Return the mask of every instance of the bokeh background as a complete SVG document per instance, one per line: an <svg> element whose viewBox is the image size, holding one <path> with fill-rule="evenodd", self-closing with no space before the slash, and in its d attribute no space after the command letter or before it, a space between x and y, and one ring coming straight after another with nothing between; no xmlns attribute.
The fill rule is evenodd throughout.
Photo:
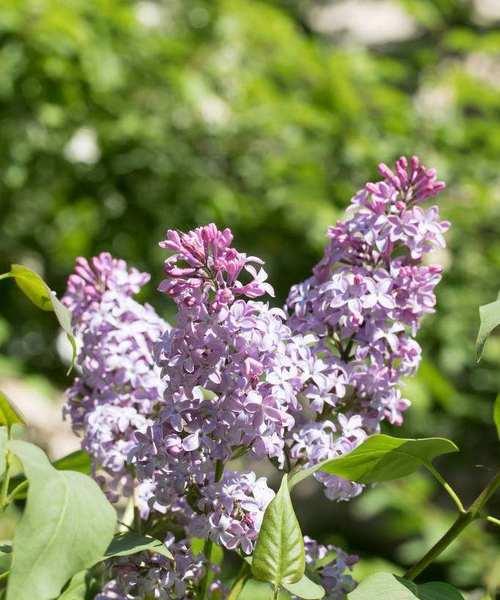
<svg viewBox="0 0 500 600"><path fill-rule="evenodd" d="M0 272L20 261L38 270L60 294L77 255L89 256L106 249L153 274L146 299L169 318L172 306L153 291L160 278L163 256L157 244L167 227L184 229L211 221L234 229L237 248L264 257L281 304L291 284L305 278L322 251L327 226L339 218L353 193L375 175L378 161L390 163L401 154L418 154L449 183L441 201L442 215L453 222L448 249L434 258L447 269L438 293L438 311L426 321L419 338L425 356L418 375L405 388L413 403L401 435L450 437L459 444L462 454L441 460L440 466L469 502L491 476L500 454L491 416L493 398L500 388L500 336L491 338L479 366L474 361L474 342L478 324L478 306L494 300L500 287L500 0L162 0L0 0ZM331 505L314 485L300 489L308 508L302 515L306 533L339 542L362 556L358 576L386 562L395 571L417 559L451 522L450 502L423 473L408 480L377 487L351 504ZM60 354L65 354L53 318L34 309L7 280L0 287L0 385L22 409L33 426L33 435L56 457L76 444L60 417L61 390L67 384ZM500 581L500 547L498 529L473 525L426 576L447 579L479 600ZM498 496L491 510L500 513Z"/></svg>

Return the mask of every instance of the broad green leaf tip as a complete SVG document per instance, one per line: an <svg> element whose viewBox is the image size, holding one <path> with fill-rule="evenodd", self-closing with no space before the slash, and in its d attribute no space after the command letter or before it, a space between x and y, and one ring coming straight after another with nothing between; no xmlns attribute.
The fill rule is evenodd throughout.
<svg viewBox="0 0 500 600"><path fill-rule="evenodd" d="M488 337L500 324L500 294L499 298L493 302L479 307L480 325L476 342L476 360L479 362L482 356L486 341Z"/></svg>
<svg viewBox="0 0 500 600"><path fill-rule="evenodd" d="M464 600L462 594L455 588L447 583L437 582L431 582L419 585L389 573L380 572L372 575L363 580L354 591L347 595L348 600Z"/></svg>
<svg viewBox="0 0 500 600"><path fill-rule="evenodd" d="M252 563L252 573L256 579L269 582L276 588L281 585L299 582L305 573L305 555L303 537L290 497L287 475L282 480L279 491L266 509L254 552Z"/></svg>
<svg viewBox="0 0 500 600"><path fill-rule="evenodd" d="M290 478L289 486L291 488L303 479L317 471L327 472L348 480L366 484L393 480L409 475L422 466L428 466L437 456L458 451L458 447L450 440L443 438L429 438L415 439L397 438L382 434L377 434L367 438L363 443L348 454L328 460L293 474Z"/></svg>

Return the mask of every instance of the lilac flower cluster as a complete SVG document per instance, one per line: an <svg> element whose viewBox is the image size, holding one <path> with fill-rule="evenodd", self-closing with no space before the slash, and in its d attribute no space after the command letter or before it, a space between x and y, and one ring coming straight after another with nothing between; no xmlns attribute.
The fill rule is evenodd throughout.
<svg viewBox="0 0 500 600"><path fill-rule="evenodd" d="M357 556L348 554L336 546L330 545L322 545L307 536L304 536L304 542L306 557L306 565L315 575L325 591L324 600L344 600L347 594L355 588L356 584L349 571L358 560Z"/></svg>
<svg viewBox="0 0 500 600"><path fill-rule="evenodd" d="M173 555L173 560L158 553L148 551L124 557L118 557L107 562L107 582L101 592L96 596L94 600L147 600L153 598L157 600L188 600L196 597L197 588L207 567L205 558L202 553L194 557L187 540L175 541L173 534L168 534L164 543ZM222 590L222 585L218 580L214 580L211 585L211 591ZM213 570L217 572L218 568L211 566Z"/></svg>
<svg viewBox="0 0 500 600"><path fill-rule="evenodd" d="M127 482L127 457L136 442L135 435L136 431L145 431L150 423L154 408L160 399L164 387L154 355L154 345L167 326L151 306L138 304L132 297L149 279L149 275L127 267L124 261L112 258L108 253L103 253L88 262L82 258L78 258L74 274L69 279L67 292L63 299L64 304L72 311L73 323L81 348L78 358L80 373L67 393L66 413L70 416L74 431L83 436L82 446L92 457L95 467L111 475L113 483L109 488L110 493L121 484Z"/></svg>
<svg viewBox="0 0 500 600"><path fill-rule="evenodd" d="M139 439L133 458L139 478L159 482L153 500L168 505L176 502L171 493L186 494L193 486L202 487L216 483L215 473L217 464L224 464L235 454L249 450L258 458L268 456L280 466L284 465L286 432L296 423L292 413L301 411L298 395L309 378L310 358L305 336L294 336L286 325L284 312L253 299L272 290L262 269L257 271L254 265L262 263L258 259L244 255L230 246L232 236L228 230L220 231L212 224L185 234L169 231L163 245L175 252L165 263L167 278L159 287L178 304L177 324L163 335L158 358L165 387L163 402L153 425ZM172 483L168 490L162 484L166 479ZM250 281L240 281L246 274Z"/></svg>
<svg viewBox="0 0 500 600"><path fill-rule="evenodd" d="M445 247L443 235L450 223L440 220L438 207L423 209L420 203L444 189L444 184L436 180L436 172L422 166L414 156L409 162L404 158L398 159L394 172L384 165L379 166L384 181L368 184L354 196L346 218L329 229L330 241L321 260L310 278L291 289L287 302L289 314L288 325L295 332L315 335L317 339L313 351L325 364L325 372L336 373L336 385L311 405L318 415L317 421L298 424L292 436L292 455L309 464L349 451L378 428L380 421L385 419L394 424L400 424L409 402L401 396L399 385L402 377L413 374L419 365L421 351L414 337L424 314L433 312L435 303L434 289L442 276L439 265L424 265L421 260L433 249ZM329 496L344 499L359 493L360 487L323 474L317 476L324 482Z"/></svg>
<svg viewBox="0 0 500 600"><path fill-rule="evenodd" d="M268 486L265 477L257 478L255 473L226 472L222 480L202 488L202 496L196 503L196 508L199 513L190 524L189 531L193 536L199 537L210 538L220 545L231 550L240 550L246 554L251 554L260 529L265 510L275 494Z"/></svg>
<svg viewBox="0 0 500 600"><path fill-rule="evenodd" d="M266 507L275 495L263 477L223 469L230 460L247 453L255 459L269 458L279 469L306 466L350 452L385 420L399 425L409 402L400 395L400 380L416 371L422 351L414 338L424 315L434 310L434 289L441 277L440 266L423 263L428 252L444 246L443 235L450 224L439 219L438 207L422 208L422 204L445 186L416 159L399 159L393 171L381 164L382 181L368 184L354 196L345 218L330 229L325 253L308 280L292 287L284 310L270 307L261 297L274 295L261 260L240 252L232 246L232 234L211 224L186 233L169 230L160 246L169 251L159 289L177 304L176 324L171 328L149 307L132 299L150 277L103 253L89 262L79 258L63 301L72 311L81 347L78 362L82 372L68 392L66 411L96 466L112 478L107 491L134 494L135 507L147 523L169 522L186 537L201 537L244 554L252 554ZM176 561L149 554L111 560L108 581L98 600L130 600L138 598L192 598L206 569L203 556L192 557L184 541L167 540ZM323 546L305 538L309 565L316 570L330 600L342 599L355 585L347 570L356 560L336 548ZM329 499L348 500L361 492L363 486L323 473L317 474Z"/></svg>

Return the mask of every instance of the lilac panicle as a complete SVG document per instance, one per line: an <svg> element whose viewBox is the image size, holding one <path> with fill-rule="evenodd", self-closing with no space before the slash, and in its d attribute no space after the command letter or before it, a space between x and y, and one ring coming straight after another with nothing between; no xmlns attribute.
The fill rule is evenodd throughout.
<svg viewBox="0 0 500 600"><path fill-rule="evenodd" d="M150 306L138 304L132 297L149 279L149 275L127 267L124 261L112 258L108 253L103 253L89 261L78 257L74 274L70 276L63 302L72 311L74 327L81 347L77 361L81 372L68 391L65 412L70 417L74 431L83 437L82 446L91 456L97 468L101 468L112 476L115 485L126 479L126 466L127 456L136 443L135 432L145 431L151 420L152 410L161 398L164 385L160 377L160 368L155 364L154 344L168 327Z"/></svg>
<svg viewBox="0 0 500 600"><path fill-rule="evenodd" d="M444 189L444 183L437 181L435 171L424 167L416 156L408 160L402 156L393 170L382 164L378 168L384 180L376 183L369 183L355 195L346 213L346 218L329 229L330 240L321 259L310 278L292 288L287 301L289 316L287 323L293 332L318 337L313 351L329 366L342 375L342 385L330 390L327 399L317 398L312 405L318 413L317 422L300 424L293 433L292 455L308 464L348 451L363 441L367 434L376 432L382 419L399 425L410 403L401 396L399 387L402 377L415 373L421 358L421 350L414 338L423 316L434 311L435 300L434 289L441 277L441 266L422 264L423 257L434 249L445 247L444 235L450 223L440 220L437 206L425 209L420 204ZM316 476L325 483L329 497L347 498L359 491L359 487L322 474ZM357 424L345 432L345 419ZM344 430L341 440L337 439L339 431Z"/></svg>
<svg viewBox="0 0 500 600"><path fill-rule="evenodd" d="M164 541L165 547L173 554L173 560L155 552L143 552L129 556L110 559L105 564L107 582L94 600L146 600L152 598L156 600L188 600L196 598L197 587L201 580L207 567L206 559L203 554L194 555L190 549L188 540L175 541L174 537L170 532ZM215 579L210 586L212 591L223 589L219 580ZM219 570L217 566L210 566L216 577Z"/></svg>

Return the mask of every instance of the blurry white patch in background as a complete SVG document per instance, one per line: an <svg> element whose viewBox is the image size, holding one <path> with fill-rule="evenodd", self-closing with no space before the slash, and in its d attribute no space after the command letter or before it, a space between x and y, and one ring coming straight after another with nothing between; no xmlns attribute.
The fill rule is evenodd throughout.
<svg viewBox="0 0 500 600"><path fill-rule="evenodd" d="M396 1L390 0L343 0L314 8L310 14L310 23L312 28L318 32L334 36L342 33L348 39L368 45L374 45L410 39L418 34L418 26L415 20Z"/></svg>
<svg viewBox="0 0 500 600"><path fill-rule="evenodd" d="M444 83L425 83L419 89L414 98L414 104L416 109L422 116L430 119L435 122L443 122L453 117L455 104L455 93L453 88L450 84Z"/></svg>
<svg viewBox="0 0 500 600"><path fill-rule="evenodd" d="M465 64L465 69L470 75L495 88L500 88L500 60L497 56L480 52L473 52L466 57ZM500 7L500 0L497 1Z"/></svg>
<svg viewBox="0 0 500 600"><path fill-rule="evenodd" d="M208 94L203 97L199 103L199 107L201 115L204 121L212 125L222 125L228 122L230 115L230 110L227 104L222 99L215 95Z"/></svg>
<svg viewBox="0 0 500 600"><path fill-rule="evenodd" d="M37 383L36 378L31 382L14 377L0 378L1 389L20 412L28 426L28 438L45 449L52 460L59 458L80 448L80 442L71 429L69 422L62 419L62 406L64 399L62 395L56 395L45 388L43 384Z"/></svg>
<svg viewBox="0 0 500 600"><path fill-rule="evenodd" d="M157 27L161 24L162 18L162 11L159 5L154 2L144 0L137 3L135 11L137 21L145 27L154 28L152 27Z"/></svg>
<svg viewBox="0 0 500 600"><path fill-rule="evenodd" d="M476 22L483 24L488 24L492 22L500 20L500 0L473 0L473 6L475 13L474 17Z"/></svg>
<svg viewBox="0 0 500 600"><path fill-rule="evenodd" d="M97 135L94 129L89 127L82 127L75 132L64 148L64 154L67 160L71 162L81 162L87 164L94 164L100 158L100 151L97 139Z"/></svg>

